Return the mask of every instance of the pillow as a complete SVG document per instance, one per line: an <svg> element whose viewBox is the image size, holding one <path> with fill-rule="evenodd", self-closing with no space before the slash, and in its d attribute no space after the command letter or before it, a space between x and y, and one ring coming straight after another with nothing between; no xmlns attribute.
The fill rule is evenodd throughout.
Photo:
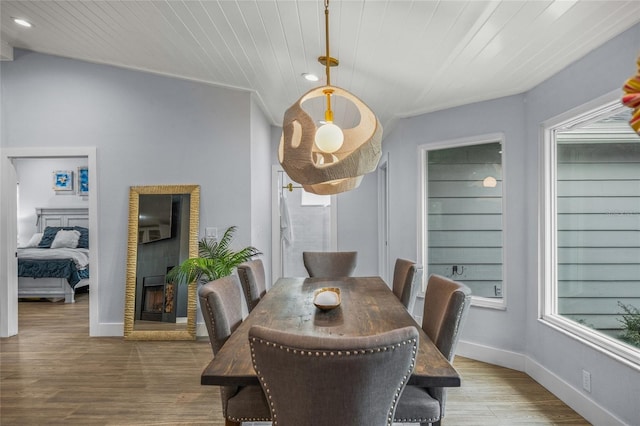
<svg viewBox="0 0 640 426"><path fill-rule="evenodd" d="M42 248L50 248L52 243L55 238L58 231L61 230L76 230L80 232L80 238L77 245L77 248L89 248L89 231L87 228L78 226L70 227L59 227L47 226L44 231L42 238L37 246L37 247Z"/></svg>
<svg viewBox="0 0 640 426"><path fill-rule="evenodd" d="M41 240L43 235L43 233L35 233L31 238L27 244L22 247L25 248L32 248L37 247Z"/></svg>
<svg viewBox="0 0 640 426"><path fill-rule="evenodd" d="M38 245L39 248L50 248L53 241L54 240L57 233L61 228L62 227L53 227L47 226L44 231L41 239Z"/></svg>
<svg viewBox="0 0 640 426"><path fill-rule="evenodd" d="M80 238L77 247L80 248L89 248L89 231L86 227L74 226L73 229L79 231L80 233Z"/></svg>
<svg viewBox="0 0 640 426"><path fill-rule="evenodd" d="M51 249L60 248L77 248L80 236L80 232L76 230L59 230L56 235L51 245Z"/></svg>

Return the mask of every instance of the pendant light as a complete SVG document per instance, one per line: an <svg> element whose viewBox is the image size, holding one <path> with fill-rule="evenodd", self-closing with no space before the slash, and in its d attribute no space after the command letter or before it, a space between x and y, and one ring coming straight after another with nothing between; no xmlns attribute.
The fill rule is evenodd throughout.
<svg viewBox="0 0 640 426"><path fill-rule="evenodd" d="M302 185L306 191L323 195L335 194L357 188L365 174L375 170L381 155L382 126L372 111L358 98L344 89L331 85L330 67L337 66L339 61L329 55L329 0L324 0L325 20L326 54L318 58L319 62L325 66L326 78L326 85L311 90L305 94L284 113L283 132L278 153L280 163L291 179ZM360 115L360 121L355 127L342 129L334 123L332 99L342 98L354 105ZM313 119L302 107L302 103L322 96L325 100L324 123L318 128Z"/></svg>

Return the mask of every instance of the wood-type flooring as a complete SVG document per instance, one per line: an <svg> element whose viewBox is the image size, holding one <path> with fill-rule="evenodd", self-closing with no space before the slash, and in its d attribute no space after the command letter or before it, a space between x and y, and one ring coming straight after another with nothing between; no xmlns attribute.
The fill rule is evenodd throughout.
<svg viewBox="0 0 640 426"><path fill-rule="evenodd" d="M19 335L0 340L0 425L224 425L218 387L200 385L200 373L213 356L208 341L161 342L127 341L119 337L89 337L88 294L80 294L75 304L53 303L46 301L19 302ZM457 356L454 364L462 377L462 387L449 390L443 426L472 425L589 425L584 419L525 374Z"/></svg>

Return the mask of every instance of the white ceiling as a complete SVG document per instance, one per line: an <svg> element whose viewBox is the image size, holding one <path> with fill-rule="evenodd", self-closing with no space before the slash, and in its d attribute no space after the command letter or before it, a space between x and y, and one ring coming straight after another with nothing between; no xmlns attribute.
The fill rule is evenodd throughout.
<svg viewBox="0 0 640 426"><path fill-rule="evenodd" d="M339 59L341 65L331 70L331 83L348 90L368 104L388 130L396 117L406 117L473 102L524 92L640 21L640 1L587 0L569 1L524 1L332 0L330 4L330 55ZM185 78L254 92L272 123L280 125L285 110L308 90L323 83L311 83L301 78L303 72L313 72L324 78L324 69L316 59L325 52L323 0L248 0L42 1L2 1L0 5L0 30L2 44L28 50ZM336 106L336 123L348 119L348 109ZM17 26L11 17L25 18L35 25L29 29ZM632 74L636 58L629 58Z"/></svg>

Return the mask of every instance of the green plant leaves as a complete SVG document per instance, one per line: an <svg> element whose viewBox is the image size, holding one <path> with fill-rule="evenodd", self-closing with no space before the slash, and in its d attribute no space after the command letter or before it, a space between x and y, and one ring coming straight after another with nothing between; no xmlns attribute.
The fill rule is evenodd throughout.
<svg viewBox="0 0 640 426"><path fill-rule="evenodd" d="M244 262L249 260L254 256L262 254L259 250L252 246L245 247L239 250L234 250L230 247L233 236L237 228L236 226L231 226L224 233L220 241L216 241L203 239L198 242L198 257L187 259L178 266L169 271L166 278L167 282L175 282L181 284L204 281L208 282L231 274L236 266Z"/></svg>
<svg viewBox="0 0 640 426"><path fill-rule="evenodd" d="M618 306L622 308L624 312L620 321L623 324L624 328L621 338L633 345L640 347L640 310L632 305L626 305L621 302L618 302Z"/></svg>

